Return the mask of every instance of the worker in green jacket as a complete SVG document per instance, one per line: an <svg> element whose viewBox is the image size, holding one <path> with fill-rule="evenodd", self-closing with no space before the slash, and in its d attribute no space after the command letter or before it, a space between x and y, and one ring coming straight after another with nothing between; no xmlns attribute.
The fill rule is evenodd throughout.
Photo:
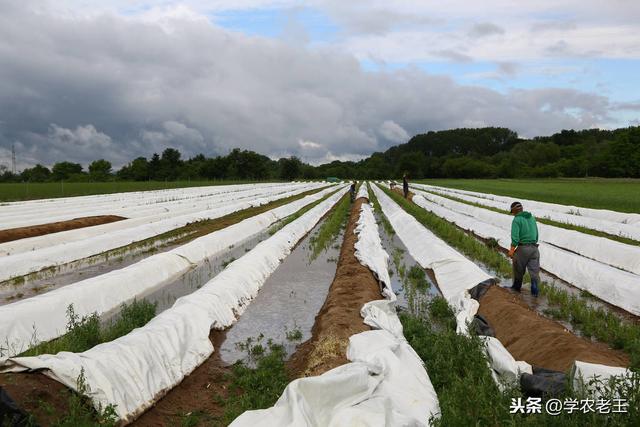
<svg viewBox="0 0 640 427"><path fill-rule="evenodd" d="M519 202L515 202L511 204L511 213L514 217L511 230L511 246L509 252L509 256L513 262L513 282L511 288L515 291L520 292L525 271L528 270L531 277L531 292L533 296L538 296L538 290L540 263L539 262L540 256L538 248L538 231L536 221L533 215L529 212L523 211L523 205Z"/></svg>

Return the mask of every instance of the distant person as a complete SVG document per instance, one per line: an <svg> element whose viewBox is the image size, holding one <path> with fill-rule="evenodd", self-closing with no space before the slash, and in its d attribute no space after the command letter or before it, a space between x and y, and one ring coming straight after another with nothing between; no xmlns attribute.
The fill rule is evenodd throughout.
<svg viewBox="0 0 640 427"><path fill-rule="evenodd" d="M390 190L392 190L393 191L395 187L396 183L394 181L390 181L389 186L390 184Z"/></svg>
<svg viewBox="0 0 640 427"><path fill-rule="evenodd" d="M356 192L357 181L353 181L350 187L350 192L351 202L355 202Z"/></svg>
<svg viewBox="0 0 640 427"><path fill-rule="evenodd" d="M409 194L409 186L407 178L407 174L406 172L403 176L403 191L405 199L407 199Z"/></svg>
<svg viewBox="0 0 640 427"><path fill-rule="evenodd" d="M531 292L533 296L538 296L539 271L540 267L539 261L540 257L538 246L538 231L536 221L533 215L529 212L523 211L523 205L519 202L515 202L511 204L511 215L514 215L511 231L511 246L509 252L509 256L512 260L513 264L513 281L511 289L515 291L520 292L525 272L527 269L531 277Z"/></svg>

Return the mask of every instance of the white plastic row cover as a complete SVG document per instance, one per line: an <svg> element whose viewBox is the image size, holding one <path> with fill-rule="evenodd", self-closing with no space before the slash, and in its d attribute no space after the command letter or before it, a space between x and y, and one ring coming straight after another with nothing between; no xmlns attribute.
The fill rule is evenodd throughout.
<svg viewBox="0 0 640 427"><path fill-rule="evenodd" d="M230 246L235 245L263 230L275 222L320 199L337 188L330 188L280 207L252 217L230 226L196 239L170 251L153 255L127 267L90 278L38 295L11 304L0 306L0 336L8 348L9 356L13 356L24 351L38 342L47 341L60 336L66 332L66 307L72 303L75 311L80 317L94 313L103 314L118 308L121 304L129 302L176 280L196 265L227 250Z"/></svg>
<svg viewBox="0 0 640 427"><path fill-rule="evenodd" d="M241 315L267 279L291 251L298 241L306 235L332 206L346 193L347 189L343 188L319 204L238 259L198 290L177 300L171 308L161 313L144 326L111 342L102 344L80 354L64 352L54 355L47 355L9 359L4 366L4 371L21 371L29 369L45 369L44 373L75 390L78 375L84 370L89 396L96 407L114 404L118 416L125 422L130 421L143 412L181 381L208 358L214 350L209 338L210 329L225 329L236 321L237 316Z"/></svg>
<svg viewBox="0 0 640 427"><path fill-rule="evenodd" d="M424 268L432 269L441 292L456 315L457 329L458 334L468 334L468 325L473 319L479 308L479 303L470 297L468 290L493 278L485 273L474 263L452 248L419 223L413 216L407 213L378 188L374 186L374 191L383 211L399 237L413 258ZM516 361L496 337L485 337L484 342L493 377L498 385L511 384L518 380L522 373L532 373L532 366L523 361Z"/></svg>
<svg viewBox="0 0 640 427"><path fill-rule="evenodd" d="M350 363L335 368L319 376L298 379L290 383L274 406L263 410L247 411L232 423L231 427L288 426L344 426L348 425L369 426L426 426L431 416L438 417L440 411L437 396L421 360L403 336L401 324L395 311L395 295L389 285L388 255L382 247L372 208L369 204L363 204L355 232L359 238L356 244L356 256L361 263L369 268L380 281L382 292L388 299L369 302L362 307L361 312L364 322L375 329L350 336L347 354ZM364 183L357 197L368 197Z"/></svg>
<svg viewBox="0 0 640 427"><path fill-rule="evenodd" d="M499 196L492 196L492 198L484 198L477 195L470 195L463 193L459 190L454 191L450 189L420 184L414 184L415 187L456 197L460 199L508 211L512 202L517 200L523 203L525 210L530 211L539 217L587 228L640 241L640 223L636 218L637 214L627 214L611 211L603 211L569 206L555 205L523 199L511 198ZM614 221L613 218L625 218L620 222ZM587 215L598 213L597 218Z"/></svg>
<svg viewBox="0 0 640 427"><path fill-rule="evenodd" d="M304 187L285 193L279 193L276 189L262 196L243 201L230 201L212 209L203 210L138 225L133 227L115 230L107 234L102 234L85 239L66 242L62 237L58 244L33 251L0 257L0 282L48 268L62 265L118 248L125 247L131 244L181 227L193 222L218 218L241 210L263 205L273 201L303 192L311 188Z"/></svg>
<svg viewBox="0 0 640 427"><path fill-rule="evenodd" d="M569 250L583 256L635 274L640 274L640 247L626 244L613 240L559 227L543 224L538 221L539 239L552 245ZM513 217L509 215L463 203L423 191L416 192L428 201L435 203L455 212L460 213L503 229L508 237ZM420 197L416 202L421 201Z"/></svg>
<svg viewBox="0 0 640 427"><path fill-rule="evenodd" d="M187 214L210 210L241 201L249 201L267 195L275 195L290 192L297 189L307 189L319 188L315 186L295 186L286 187L253 189L182 201L172 206L165 204L157 206L154 211L144 215L139 215L115 222L54 233L7 242L0 244L0 256L16 255L23 252L32 251L46 247L85 239L145 224L149 224L166 219L173 218Z"/></svg>
<svg viewBox="0 0 640 427"><path fill-rule="evenodd" d="M0 206L0 222L2 229L23 227L98 215L117 215L129 218L136 218L162 212L182 206L188 203L195 203L228 196L235 193L239 194L259 190L267 190L271 188L287 188L281 184L250 184L246 185L211 187L199 187L183 189L179 192L171 191L160 192L151 197L144 193L119 193L108 199L96 200L76 200L61 204L53 202L49 203L35 203L18 208L9 206Z"/></svg>
<svg viewBox="0 0 640 427"><path fill-rule="evenodd" d="M544 242L544 237L539 246L541 268L579 288L587 291L601 299L636 315L640 315L640 276L618 269ZM428 200L420 194L413 197L414 203L448 221L483 238L493 238L505 249L510 248L510 226L503 224L499 226L479 220L474 217L459 213ZM485 217L486 213L478 212L477 217ZM489 214L495 218L498 214Z"/></svg>

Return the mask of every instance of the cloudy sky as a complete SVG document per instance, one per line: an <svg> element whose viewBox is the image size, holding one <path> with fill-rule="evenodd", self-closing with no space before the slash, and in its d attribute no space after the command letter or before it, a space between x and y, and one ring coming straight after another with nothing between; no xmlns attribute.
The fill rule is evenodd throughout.
<svg viewBox="0 0 640 427"><path fill-rule="evenodd" d="M169 146L179 148L185 156L226 154L233 147L249 148L274 157L294 155L318 164L336 159L357 159L405 141L415 133L457 127L506 126L525 136L547 135L565 128L616 127L640 123L640 2L636 0L525 0L448 1L424 0L384 1L195 0L187 1L148 0L0 0L0 164L10 165L10 146L15 143L19 169L39 162L49 165L67 159L85 164L97 158L106 158L118 167L137 156L148 156Z"/></svg>

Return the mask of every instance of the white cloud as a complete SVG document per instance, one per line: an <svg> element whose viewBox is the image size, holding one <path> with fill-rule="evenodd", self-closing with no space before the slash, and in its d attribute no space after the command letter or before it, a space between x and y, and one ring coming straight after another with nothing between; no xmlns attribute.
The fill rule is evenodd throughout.
<svg viewBox="0 0 640 427"><path fill-rule="evenodd" d="M310 149L314 150L323 148L323 145L312 141L308 141L300 139L298 141L298 145L303 149Z"/></svg>
<svg viewBox="0 0 640 427"><path fill-rule="evenodd" d="M9 150L12 142L19 141L24 157L49 164L66 159L85 163L104 156L118 166L139 155L148 156L170 145L180 149L185 156L221 154L234 147L252 149L268 155L296 154L312 162L361 158L375 151L382 151L418 132L458 127L470 122L509 127L528 135L548 134L563 128L585 128L609 120L611 105L607 97L565 89L526 90L503 93L480 87L459 85L447 77L430 75L414 67L378 73L364 71L355 57L332 46L311 48L227 31L198 16L202 11L194 5L188 13L167 13L151 20L152 13L142 12L124 17L112 12L78 16L33 9L34 2L9 2L3 0L0 22L0 146ZM405 32L410 38L401 43L395 30L379 40L380 57L396 55L408 59L448 47L462 55L481 56L482 46L466 47L468 37ZM410 50L426 38L432 41L423 52ZM408 13L405 3L399 4L398 13Z"/></svg>
<svg viewBox="0 0 640 427"><path fill-rule="evenodd" d="M385 120L380 126L379 130L381 135L389 141L395 143L395 144L407 142L410 136L402 127L392 120Z"/></svg>

